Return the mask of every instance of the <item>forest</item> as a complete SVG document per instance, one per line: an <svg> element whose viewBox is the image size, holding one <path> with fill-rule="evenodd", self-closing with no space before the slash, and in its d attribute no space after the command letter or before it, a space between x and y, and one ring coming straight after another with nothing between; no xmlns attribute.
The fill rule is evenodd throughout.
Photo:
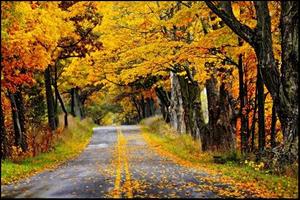
<svg viewBox="0 0 300 200"><path fill-rule="evenodd" d="M56 137L69 128L75 118L77 123L91 118L96 126L115 125L135 125L150 117L159 116L178 136L187 135L197 142L199 152L222 155L230 152L257 163L263 162L264 168L279 176L294 176L298 181L298 125L299 45L298 36L299 30L298 1L143 1L139 2L113 1L3 1L1 5L1 102L0 110L1 136L1 159L16 162L51 151Z"/></svg>

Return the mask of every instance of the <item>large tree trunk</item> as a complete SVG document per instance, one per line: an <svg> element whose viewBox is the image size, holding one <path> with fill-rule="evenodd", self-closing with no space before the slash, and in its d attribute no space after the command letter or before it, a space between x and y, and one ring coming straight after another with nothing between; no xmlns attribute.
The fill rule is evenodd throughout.
<svg viewBox="0 0 300 200"><path fill-rule="evenodd" d="M54 99L51 84L51 79L50 66L48 66L45 71L44 74L45 83L46 95L47 104L48 118L48 123L51 129L52 130L56 130L57 126L56 120L56 116L54 104Z"/></svg>
<svg viewBox="0 0 300 200"><path fill-rule="evenodd" d="M290 157L289 161L298 160L298 138L299 130L298 132L299 120L298 100L299 72L299 18L298 14L299 8L299 1L282 1L281 22L281 35L282 39L281 43L282 51L282 61L281 74L282 72L281 80L282 84L280 88L279 97L279 101L278 106L276 109L283 129L284 139L284 152Z"/></svg>
<svg viewBox="0 0 300 200"><path fill-rule="evenodd" d="M231 150L234 146L234 138L233 129L231 121L233 114L231 108L227 91L226 92L224 83L221 83L220 89L218 91L217 83L217 79L212 75L210 79L207 80L206 84L208 104L209 118L208 128L209 130L209 135L207 145L207 149L213 150L217 150L226 151Z"/></svg>
<svg viewBox="0 0 300 200"><path fill-rule="evenodd" d="M16 95L12 93L9 92L9 94L11 105L12 115L14 127L15 137L15 145L20 146L24 152L25 150L26 152L27 148L26 138L25 136L23 130L22 132L22 127L24 127L24 121L21 121L20 119L20 115L16 101Z"/></svg>
<svg viewBox="0 0 300 200"><path fill-rule="evenodd" d="M217 125L219 130L220 138L220 142L218 145L220 150L229 151L234 149L235 140L233 128L231 122L232 117L233 115L229 99L228 91L225 88L225 84L221 82L220 91L220 98L219 102L220 112L219 120L217 121Z"/></svg>
<svg viewBox="0 0 300 200"><path fill-rule="evenodd" d="M213 144L214 140L216 137L215 135L217 134L214 129L218 119L219 113L219 92L217 86L217 80L212 74L210 78L206 82L207 97L208 109L209 120L208 125L209 132L207 134L206 141L207 139L206 145L207 143L207 148L205 149L212 149Z"/></svg>

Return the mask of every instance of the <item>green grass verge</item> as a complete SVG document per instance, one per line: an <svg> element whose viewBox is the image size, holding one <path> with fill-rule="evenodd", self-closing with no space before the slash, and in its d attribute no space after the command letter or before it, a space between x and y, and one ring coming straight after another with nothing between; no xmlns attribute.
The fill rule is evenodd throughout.
<svg viewBox="0 0 300 200"><path fill-rule="evenodd" d="M24 178L47 169L51 169L55 168L66 161L71 159L78 155L85 147L89 143L92 133L92 128L95 126L91 119L85 119L81 121L75 118L69 117L69 127L63 131L61 138L57 142L54 147L50 152L42 153L36 156L37 157L27 158L17 163L15 163L9 160L3 160L1 163L1 184L8 184L12 182L17 181Z"/></svg>
<svg viewBox="0 0 300 200"><path fill-rule="evenodd" d="M217 164L213 162L213 156L217 153L207 152L201 152L199 148L199 143L195 141L188 134L178 135L159 117L152 117L154 118L147 119L141 122L143 133L154 143L160 146L164 150L184 160L186 160L197 165L214 172L219 173L236 181L246 183L256 182L258 187L263 187L268 189L272 193L279 197L298 197L298 177L293 177L281 176L270 174L263 170L256 170L253 168L236 161L228 161L224 164ZM236 153L231 152L224 155L219 153L217 154L230 160L239 160L241 156Z"/></svg>

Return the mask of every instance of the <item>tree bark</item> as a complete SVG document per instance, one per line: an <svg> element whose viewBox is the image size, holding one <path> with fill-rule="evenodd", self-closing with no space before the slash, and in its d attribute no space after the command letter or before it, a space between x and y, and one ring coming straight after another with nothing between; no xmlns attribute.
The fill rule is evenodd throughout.
<svg viewBox="0 0 300 200"><path fill-rule="evenodd" d="M56 121L56 116L54 104L54 99L51 84L51 79L50 66L48 66L45 71L44 74L45 83L46 93L47 106L48 116L48 123L51 129L52 130L56 130L57 126Z"/></svg>
<svg viewBox="0 0 300 200"><path fill-rule="evenodd" d="M16 99L15 94L14 94L10 92L9 91L9 95L11 104L12 115L14 127L15 137L15 145L20 146L24 152L25 151L27 150L27 146L26 139L24 136L24 132L23 132L21 127L25 125L21 125L22 121L20 119L20 115L16 101Z"/></svg>
<svg viewBox="0 0 300 200"><path fill-rule="evenodd" d="M209 120L208 123L209 134L208 132L207 139L206 145L207 143L207 149L211 148L215 148L213 146L214 140L216 137L215 135L217 134L214 129L217 122L220 110L219 105L219 92L217 86L217 80L212 74L210 78L206 82L207 97L208 109Z"/></svg>
<svg viewBox="0 0 300 200"><path fill-rule="evenodd" d="M0 125L1 141L1 147L2 159L5 159L7 156L7 142L5 126L4 121L4 115L2 105L2 97L0 97ZM0 85L0 90L2 94L1 82Z"/></svg>
<svg viewBox="0 0 300 200"><path fill-rule="evenodd" d="M255 96L254 107L252 120L251 131L251 151L253 152L255 149L255 130L256 118L257 102L257 87L256 89Z"/></svg>
<svg viewBox="0 0 300 200"><path fill-rule="evenodd" d="M73 88L72 88L70 92L71 92L71 113L74 117L78 117L82 120L84 117L84 109L82 104L80 100L79 92L79 88L77 87Z"/></svg>
<svg viewBox="0 0 300 200"><path fill-rule="evenodd" d="M4 120L4 116L2 104L2 82L0 79L0 93L1 91L0 96L0 129L1 139L0 137L1 141L1 148L2 158L5 159L7 155L7 142L5 126ZM2 70L3 68L1 64L0 69L0 77L2 77Z"/></svg>
<svg viewBox="0 0 300 200"><path fill-rule="evenodd" d="M198 81L193 80L193 76L188 68L186 66L185 70L187 73L188 78L184 77L178 76L179 83L182 96L184 112L184 118L186 126L187 133L190 133L192 137L196 140L196 139L200 139L201 135L201 131L204 125L203 113L202 113L200 97L200 88L197 82Z"/></svg>
<svg viewBox="0 0 300 200"><path fill-rule="evenodd" d="M161 87L157 87L156 89L155 87L156 94L157 96L160 101L159 106L160 104L161 111L164 119L168 124L170 121L170 113L169 109L170 105L170 99L167 92Z"/></svg>
<svg viewBox="0 0 300 200"><path fill-rule="evenodd" d="M280 23L281 29L281 42L282 52L281 56L282 58L281 75L282 73L281 80L282 84L279 90L279 98L276 110L282 126L284 138L284 151L289 157L290 161L298 160L298 138L299 130L298 128L299 122L298 91L299 83L299 18L298 14L299 8L299 1L282 1L282 7Z"/></svg>
<svg viewBox="0 0 300 200"><path fill-rule="evenodd" d="M70 92L71 96L71 112L70 112L74 118L75 116L76 118L74 107L75 109L75 88L71 88Z"/></svg>
<svg viewBox="0 0 300 200"><path fill-rule="evenodd" d="M55 87L57 87L57 82L58 78L57 71L57 67L58 66L54 65L54 78L52 84L54 88L55 98L54 104L55 120L57 128L59 124L58 111L58 97L55 91ZM49 69L51 69L50 67Z"/></svg>
<svg viewBox="0 0 300 200"><path fill-rule="evenodd" d="M238 64L239 82L239 90L240 108L240 116L241 128L240 132L241 142L241 153L246 153L248 150L248 139L246 131L247 131L247 123L245 115L246 115L244 111L245 107L245 97L247 94L247 92L244 88L244 71L243 67L242 54L239 55ZM246 92L246 94L244 93Z"/></svg>
<svg viewBox="0 0 300 200"><path fill-rule="evenodd" d="M64 113L64 127L68 127L68 114L66 109L62 98L60 94L56 84L55 85L55 93L60 103L62 109Z"/></svg>
<svg viewBox="0 0 300 200"><path fill-rule="evenodd" d="M170 72L171 86L171 96L170 113L171 113L170 117L170 121L171 125L178 133L182 134L187 132L184 118L185 115L183 105L183 100L182 96L179 82L178 77L174 72Z"/></svg>
<svg viewBox="0 0 300 200"><path fill-rule="evenodd" d="M227 91L226 92L224 83L221 83L219 91L217 85L217 79L211 74L211 78L207 80L206 84L207 94L208 105L209 117L209 121L208 125L209 133L208 142L206 142L207 146L207 149L213 150L217 150L226 151L231 150L234 146L234 139L233 130L232 126L231 121L233 114L231 108Z"/></svg>
<svg viewBox="0 0 300 200"><path fill-rule="evenodd" d="M220 115L217 124L219 131L218 131L220 135L220 142L218 145L220 150L229 151L233 150L234 146L234 134L233 129L231 125L231 119L233 115L232 110L230 105L228 92L225 88L225 84L221 82L220 91Z"/></svg>
<svg viewBox="0 0 300 200"><path fill-rule="evenodd" d="M257 76L257 81L256 85L257 89L257 94L258 112L258 128L259 126L258 135L258 150L261 152L263 152L265 148L265 109L264 104L265 100L264 95L264 86L261 75L260 76L259 70Z"/></svg>
<svg viewBox="0 0 300 200"><path fill-rule="evenodd" d="M272 110L272 114L271 129L271 148L277 147L276 146L276 123L277 119L276 114L275 106L273 103Z"/></svg>
<svg viewBox="0 0 300 200"><path fill-rule="evenodd" d="M137 100L135 96L134 95L131 97L133 104L134 102L134 105L138 114L138 119L139 121L142 120L142 114L139 106Z"/></svg>
<svg viewBox="0 0 300 200"><path fill-rule="evenodd" d="M15 100L18 111L20 124L22 133L23 133L23 137L24 136L26 131L25 126L25 115L24 104L22 95L21 91L17 91L14 95L15 95Z"/></svg>
<svg viewBox="0 0 300 200"><path fill-rule="evenodd" d="M145 117L146 119L146 108L145 104L144 97L145 96L141 95L141 100L138 102L140 102L140 106L142 113L143 120Z"/></svg>

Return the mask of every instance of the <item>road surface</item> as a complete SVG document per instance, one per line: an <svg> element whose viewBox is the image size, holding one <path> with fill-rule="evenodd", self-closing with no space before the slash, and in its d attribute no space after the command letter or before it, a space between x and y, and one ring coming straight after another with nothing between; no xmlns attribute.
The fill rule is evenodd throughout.
<svg viewBox="0 0 300 200"><path fill-rule="evenodd" d="M211 198L222 197L226 197L215 191L231 188L231 186L220 183L213 183L206 181L211 175L199 170L183 167L176 164L167 158L161 157L146 144L141 134L138 126L107 126L103 127L94 128L94 133L89 144L82 154L75 159L66 163L54 170L48 170L14 184L1 186L1 197L10 197L45 198L49 197L56 198L72 198L111 197L120 198L143 197L163 197Z"/></svg>

